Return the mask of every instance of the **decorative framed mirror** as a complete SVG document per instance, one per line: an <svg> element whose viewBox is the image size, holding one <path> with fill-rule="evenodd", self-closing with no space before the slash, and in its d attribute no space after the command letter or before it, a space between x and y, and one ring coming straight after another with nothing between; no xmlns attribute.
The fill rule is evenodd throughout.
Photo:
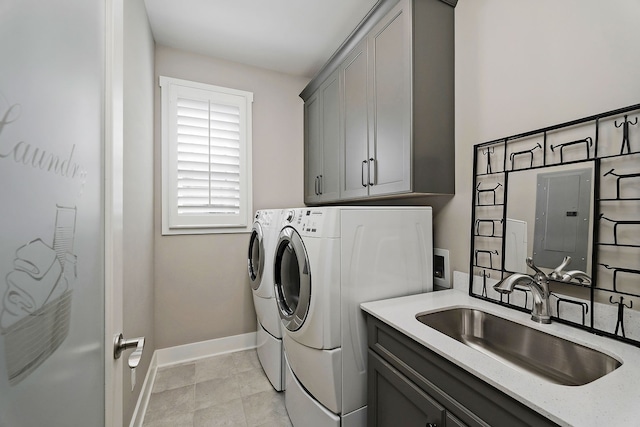
<svg viewBox="0 0 640 427"><path fill-rule="evenodd" d="M495 291L492 286L514 273L533 273L525 261L529 256L535 265L553 278L550 285L553 320L640 346L640 104L484 143L474 145L474 160L469 295L522 311L531 311L532 297L528 288L516 286L513 293L506 295Z"/></svg>

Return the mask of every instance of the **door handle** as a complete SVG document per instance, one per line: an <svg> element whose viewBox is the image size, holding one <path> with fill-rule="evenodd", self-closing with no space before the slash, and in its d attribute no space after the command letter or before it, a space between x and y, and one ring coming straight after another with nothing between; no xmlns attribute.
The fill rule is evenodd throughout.
<svg viewBox="0 0 640 427"><path fill-rule="evenodd" d="M368 161L367 160L363 160L362 162L361 169L361 182L363 187L367 187L367 182L365 182L365 166L366 166ZM368 179L367 180L368 182Z"/></svg>
<svg viewBox="0 0 640 427"><path fill-rule="evenodd" d="M129 367L133 369L138 366L141 359L144 347L145 341L144 337L135 338L126 340L124 338L122 332L115 337L114 342L114 359L119 359L123 351L130 348L135 348L135 349L128 359L128 363Z"/></svg>
<svg viewBox="0 0 640 427"><path fill-rule="evenodd" d="M319 183L318 187L319 191L319 195L322 195L323 193L323 175L319 175Z"/></svg>
<svg viewBox="0 0 640 427"><path fill-rule="evenodd" d="M376 166L376 161L374 158L370 158L369 161L369 180L368 184L371 186L375 185L376 181L376 171L377 173Z"/></svg>
<svg viewBox="0 0 640 427"><path fill-rule="evenodd" d="M316 176L315 178L314 187L314 191L316 195L319 195L319 186L318 182L319 180L319 176Z"/></svg>

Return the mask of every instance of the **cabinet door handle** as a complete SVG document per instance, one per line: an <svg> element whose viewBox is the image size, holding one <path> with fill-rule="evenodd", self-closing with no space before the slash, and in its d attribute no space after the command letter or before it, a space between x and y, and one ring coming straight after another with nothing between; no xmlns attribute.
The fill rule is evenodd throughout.
<svg viewBox="0 0 640 427"><path fill-rule="evenodd" d="M376 181L376 171L377 173L376 166L376 161L374 158L370 158L369 161L369 185L371 186L375 185Z"/></svg>
<svg viewBox="0 0 640 427"><path fill-rule="evenodd" d="M367 160L363 160L361 170L361 182L363 187L367 187L367 184L368 178L366 182L365 180L365 167L366 167L368 162Z"/></svg>
<svg viewBox="0 0 640 427"><path fill-rule="evenodd" d="M316 176L315 178L314 187L314 191L316 195L319 195L319 176Z"/></svg>
<svg viewBox="0 0 640 427"><path fill-rule="evenodd" d="M323 175L319 175L318 183L318 189L319 195L322 195L323 193Z"/></svg>

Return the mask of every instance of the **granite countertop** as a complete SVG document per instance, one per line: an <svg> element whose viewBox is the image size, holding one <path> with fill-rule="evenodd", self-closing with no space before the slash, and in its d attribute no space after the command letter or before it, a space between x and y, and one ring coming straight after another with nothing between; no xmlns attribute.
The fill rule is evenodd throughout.
<svg viewBox="0 0 640 427"><path fill-rule="evenodd" d="M500 390L559 424L566 426L625 426L638 425L640 418L640 348L555 322L548 325L541 325L531 321L529 314L506 308L474 298L458 290L447 290L361 304L361 308L365 311ZM550 383L528 373L511 368L497 360L465 345L417 321L414 315L454 307L465 307L476 308L525 325L596 349L617 359L623 363L618 369L588 384L580 386L565 386Z"/></svg>

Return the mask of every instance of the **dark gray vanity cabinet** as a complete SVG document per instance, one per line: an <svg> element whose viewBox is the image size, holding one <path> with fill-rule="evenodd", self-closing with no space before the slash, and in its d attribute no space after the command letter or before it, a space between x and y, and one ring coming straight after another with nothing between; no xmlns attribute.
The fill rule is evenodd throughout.
<svg viewBox="0 0 640 427"><path fill-rule="evenodd" d="M462 427L499 426L557 426L548 419L416 342L372 316L367 316L368 328L368 410L367 415L369 427L404 426Z"/></svg>
<svg viewBox="0 0 640 427"><path fill-rule="evenodd" d="M430 425L445 426L446 411L444 407L377 355L371 351L368 356L369 371L368 381L371 386L369 393L368 410L369 426L418 426L422 427Z"/></svg>
<svg viewBox="0 0 640 427"><path fill-rule="evenodd" d="M336 202L385 197L454 193L454 7L457 1L429 0L381 0L300 95L305 102L305 111L310 110L325 82L334 78L337 71L340 84L340 118L337 143L339 155L339 193ZM316 204L327 200L316 196L315 171L306 171L305 203ZM312 133L305 128L305 154L307 167L312 166L318 154L313 149Z"/></svg>

